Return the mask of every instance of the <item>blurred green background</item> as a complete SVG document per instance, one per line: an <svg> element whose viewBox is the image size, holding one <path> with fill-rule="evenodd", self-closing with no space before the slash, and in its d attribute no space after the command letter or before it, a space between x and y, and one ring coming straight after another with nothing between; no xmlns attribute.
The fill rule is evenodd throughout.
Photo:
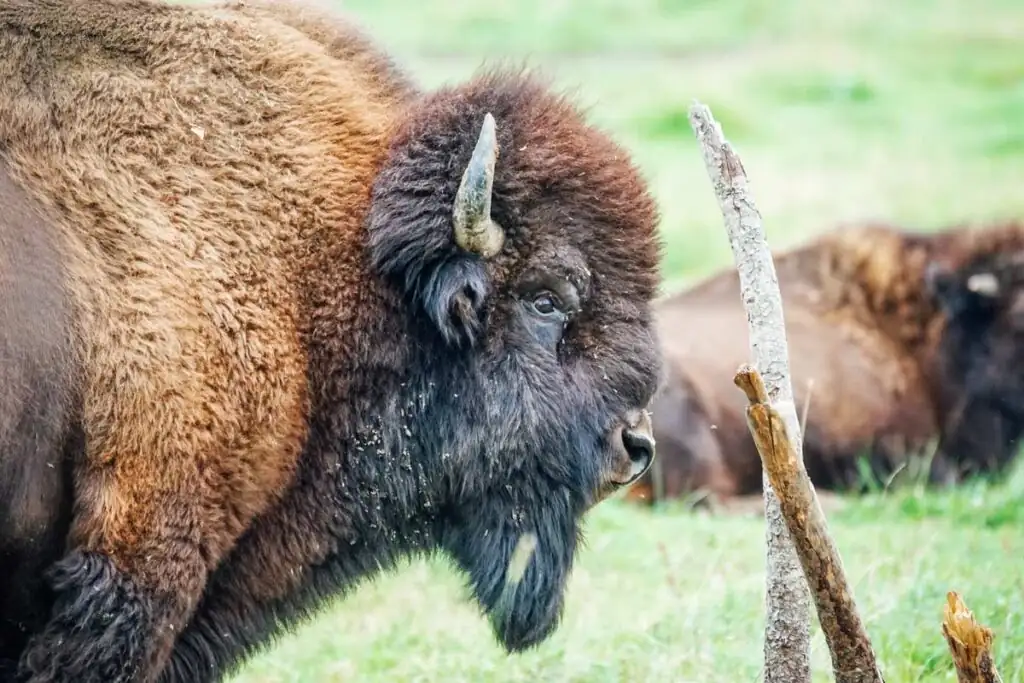
<svg viewBox="0 0 1024 683"><path fill-rule="evenodd" d="M661 206L667 250L664 271L668 290L732 263L720 215L686 116L693 97L707 103L744 160L771 245L780 249L838 224L877 218L923 228L1024 216L1024 4L1019 0L933 1L689 0L350 0L340 4L427 87L464 79L484 63L502 60L539 66L588 108L591 120L609 131L635 154ZM526 654L508 658L492 640L487 624L466 600L461 579L443 562L414 562L361 588L258 658L236 677L236 682L349 681L387 682L528 681L758 681L760 674L763 613L763 520L757 517L705 516L677 504L649 511L611 500L594 511L588 523L589 543L572 580L564 626L547 644ZM1005 681L1024 681L1024 470L999 487L977 484L935 495L911 487L850 500L829 518L889 683L956 681L939 627L946 590L957 590L997 635L996 654ZM831 681L828 653L820 634L814 636L815 681Z"/></svg>

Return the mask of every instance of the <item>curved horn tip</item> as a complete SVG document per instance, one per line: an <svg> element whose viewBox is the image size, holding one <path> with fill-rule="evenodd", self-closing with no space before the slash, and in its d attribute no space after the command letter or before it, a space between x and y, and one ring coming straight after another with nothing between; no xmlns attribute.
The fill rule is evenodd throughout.
<svg viewBox="0 0 1024 683"><path fill-rule="evenodd" d="M477 167L477 171L483 171L483 176L479 180L487 185L488 191L493 182L494 168L498 152L496 136L496 123L492 113L486 112L469 165L469 167Z"/></svg>
<svg viewBox="0 0 1024 683"><path fill-rule="evenodd" d="M484 117L479 138L478 139L478 146L485 137L494 141L496 129L496 122L491 112L487 112Z"/></svg>
<svg viewBox="0 0 1024 683"><path fill-rule="evenodd" d="M504 231L490 217L495 165L498 151L496 137L496 123L492 114L487 111L470 160L464 172L456 195L453 216L455 240L459 247L488 258L498 253L504 245Z"/></svg>
<svg viewBox="0 0 1024 683"><path fill-rule="evenodd" d="M993 297L998 295L1000 288L998 280L994 274L987 272L973 274L967 281L966 285L968 290L976 294L984 296Z"/></svg>

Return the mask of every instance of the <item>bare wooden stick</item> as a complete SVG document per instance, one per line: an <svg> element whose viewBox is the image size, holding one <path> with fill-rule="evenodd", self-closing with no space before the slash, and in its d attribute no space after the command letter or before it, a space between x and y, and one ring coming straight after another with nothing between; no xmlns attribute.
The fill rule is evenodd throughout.
<svg viewBox="0 0 1024 683"><path fill-rule="evenodd" d="M689 117L720 207L739 277L741 295L747 315L752 355L767 384L768 395L788 426L797 455L802 453L802 441L791 384L781 296L772 258L742 164L707 107L696 101L690 108ZM810 619L809 596L800 565L782 517L778 501L767 477L763 474L766 524L766 616L764 646L764 683L809 683L811 679L809 654L810 644Z"/></svg>
<svg viewBox="0 0 1024 683"><path fill-rule="evenodd" d="M942 627L942 631L952 655L956 669L959 683L1001 683L1002 680L996 668L992 654L993 632L987 627L978 623L973 615L956 592L948 592Z"/></svg>
<svg viewBox="0 0 1024 683"><path fill-rule="evenodd" d="M826 520L802 461L796 454L782 418L770 404L763 380L754 367L745 364L737 372L733 382L746 393L750 404L746 410L748 425L768 478L777 496L783 517L801 563L831 655L836 683L882 683L883 679L869 639L859 616L840 556L829 533Z"/></svg>

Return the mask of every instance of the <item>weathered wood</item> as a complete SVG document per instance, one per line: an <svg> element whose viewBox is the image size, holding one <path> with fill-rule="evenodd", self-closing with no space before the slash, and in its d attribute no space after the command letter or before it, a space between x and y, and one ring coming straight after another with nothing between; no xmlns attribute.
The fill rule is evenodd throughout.
<svg viewBox="0 0 1024 683"><path fill-rule="evenodd" d="M723 135L709 108L695 102L688 113L721 210L738 274L742 299L747 314L752 355L766 382L773 404L789 426L797 453L801 453L801 435L792 390L781 296L772 258L741 161ZM810 662L810 617L809 596L800 565L782 517L778 501L768 479L764 474L766 533L766 613L764 648L764 683L809 683L811 679Z"/></svg>
<svg viewBox="0 0 1024 683"><path fill-rule="evenodd" d="M957 593L949 591L944 611L944 619L942 625L942 631L952 655L956 669L959 683L1001 683L1002 680L996 668L992 654L992 647L994 636L992 630L978 622Z"/></svg>
<svg viewBox="0 0 1024 683"><path fill-rule="evenodd" d="M750 404L746 410L748 425L766 473L780 504L780 508L812 595L831 655L835 680L839 683L882 683L884 679L878 666L870 641L862 623L838 552L828 530L826 520L802 461L795 452L783 419L769 402L764 382L754 367L746 365L739 369L734 379L735 384L744 391Z"/></svg>

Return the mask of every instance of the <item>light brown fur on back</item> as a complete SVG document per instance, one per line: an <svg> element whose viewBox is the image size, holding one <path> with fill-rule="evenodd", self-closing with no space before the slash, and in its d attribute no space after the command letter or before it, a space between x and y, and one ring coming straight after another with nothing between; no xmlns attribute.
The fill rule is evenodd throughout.
<svg viewBox="0 0 1024 683"><path fill-rule="evenodd" d="M88 448L78 481L79 505L72 536L80 547L104 552L159 595L198 594L206 575L253 517L269 506L290 481L304 438L307 395L303 336L309 328L306 287L316 289L310 273L333 258L332 270L349 274L347 297L323 292L336 301L353 301L361 274L355 257L372 171L384 149L393 98L403 91L362 60L334 60L323 44L261 12L221 7L204 11L144 3L68 3L34 0L0 4L0 147L13 172L61 228L62 246L77 310L77 343L85 369L84 421ZM288 167L274 155L290 149ZM180 566L160 562L170 553ZM180 629L187 610L174 618Z"/></svg>
<svg viewBox="0 0 1024 683"><path fill-rule="evenodd" d="M246 0L242 2L215 3L211 6L229 7L232 13L249 17L270 19L298 30L325 48L326 54L347 64L354 74L358 74L364 79L369 90L390 100L405 101L419 92L416 86L385 53L381 52L354 24L339 17L332 5L321 0L315 3L307 2L300 3L277 0Z"/></svg>

